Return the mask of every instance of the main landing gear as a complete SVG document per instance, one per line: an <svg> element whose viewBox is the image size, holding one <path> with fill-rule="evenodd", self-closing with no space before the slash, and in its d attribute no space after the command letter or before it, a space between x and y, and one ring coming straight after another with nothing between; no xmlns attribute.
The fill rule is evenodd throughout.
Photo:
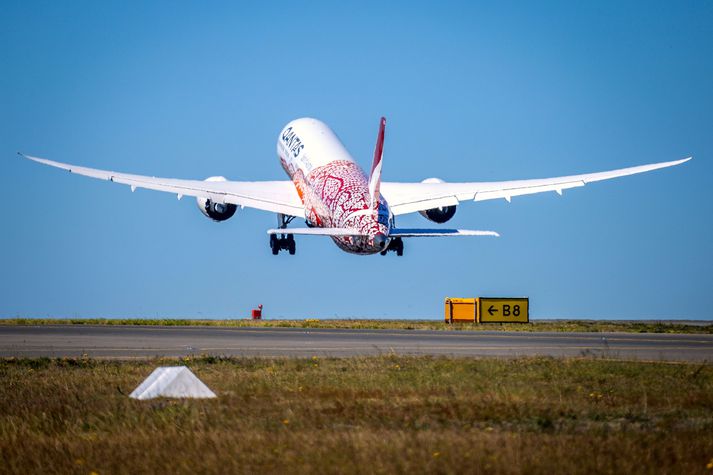
<svg viewBox="0 0 713 475"><path fill-rule="evenodd" d="M403 256L403 241L401 237L397 237L391 239L387 248L379 253L384 256L390 251L396 252L397 256Z"/></svg>
<svg viewBox="0 0 713 475"><path fill-rule="evenodd" d="M270 247L273 255L278 255L281 250L287 250L290 255L294 255L296 250L296 246L293 234L279 234L281 235L270 234ZM296 217L279 214L277 215L278 222L278 229L285 229L287 225Z"/></svg>
<svg viewBox="0 0 713 475"><path fill-rule="evenodd" d="M276 236L278 235L270 235L270 246L273 255L277 255L281 250L287 250L290 255L294 255L296 248L294 236L290 234L291 235L280 235L281 237Z"/></svg>

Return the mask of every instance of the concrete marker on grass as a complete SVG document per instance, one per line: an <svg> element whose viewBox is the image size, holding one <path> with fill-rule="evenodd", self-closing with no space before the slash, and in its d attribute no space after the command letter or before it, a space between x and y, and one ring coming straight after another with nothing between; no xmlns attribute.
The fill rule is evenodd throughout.
<svg viewBox="0 0 713 475"><path fill-rule="evenodd" d="M134 399L143 400L159 397L180 398L214 398L218 396L211 390L185 366L173 366L171 367L158 367L128 396Z"/></svg>

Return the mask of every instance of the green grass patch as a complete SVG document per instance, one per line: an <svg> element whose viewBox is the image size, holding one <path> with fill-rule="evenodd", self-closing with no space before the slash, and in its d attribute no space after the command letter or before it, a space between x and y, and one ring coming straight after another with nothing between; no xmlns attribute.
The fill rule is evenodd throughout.
<svg viewBox="0 0 713 475"><path fill-rule="evenodd" d="M115 319L92 318L86 319L41 319L15 318L13 319L0 319L0 325L44 325L61 324L84 325L131 325L154 326L199 326L260 327L347 329L451 330L472 331L576 332L619 332L642 333L682 333L713 334L713 323L693 324L666 322L607 321L601 320L566 320L532 321L526 324L482 324L464 323L448 324L441 320L388 320L366 319L331 319L273 320L228 319L224 320L198 319L141 319L137 318Z"/></svg>
<svg viewBox="0 0 713 475"><path fill-rule="evenodd" d="M385 355L380 357L279 359L203 357L122 362L80 358L0 359L0 472L29 473L421 473L704 473L713 455L713 365L628 362L587 359L530 358L506 360ZM158 365L185 364L220 396L214 400L130 400L127 395Z"/></svg>

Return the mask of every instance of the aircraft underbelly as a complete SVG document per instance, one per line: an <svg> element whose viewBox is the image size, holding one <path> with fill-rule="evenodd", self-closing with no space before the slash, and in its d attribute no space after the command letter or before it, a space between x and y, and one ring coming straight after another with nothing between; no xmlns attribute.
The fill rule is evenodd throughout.
<svg viewBox="0 0 713 475"><path fill-rule="evenodd" d="M298 169L292 177L305 205L307 219L313 226L357 229L367 236L372 236L378 233L388 234L387 225L374 218L374 213L364 213L369 207L369 195L367 179L360 167L351 160L336 160L314 169L306 176ZM350 253L365 254L372 254L382 249L373 246L370 237L340 236L331 238L340 248Z"/></svg>

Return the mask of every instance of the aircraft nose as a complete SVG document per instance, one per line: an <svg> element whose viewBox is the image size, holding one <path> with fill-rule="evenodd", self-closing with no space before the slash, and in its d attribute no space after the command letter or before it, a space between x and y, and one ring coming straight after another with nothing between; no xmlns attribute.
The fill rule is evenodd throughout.
<svg viewBox="0 0 713 475"><path fill-rule="evenodd" d="M388 239L386 235L382 233L377 233L373 238L373 242L375 247L377 247L382 250L384 250L388 244Z"/></svg>

